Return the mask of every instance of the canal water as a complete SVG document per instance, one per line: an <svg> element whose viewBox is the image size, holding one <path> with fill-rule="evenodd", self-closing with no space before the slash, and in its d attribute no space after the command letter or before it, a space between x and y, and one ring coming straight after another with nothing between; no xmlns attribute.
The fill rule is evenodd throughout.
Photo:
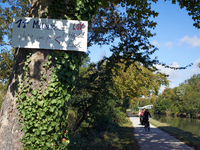
<svg viewBox="0 0 200 150"><path fill-rule="evenodd" d="M176 117L161 115L151 114L153 118L154 119L159 121L163 123L167 123L174 127L176 127L180 129L191 133L196 135L200 137L200 120L198 119L184 118Z"/></svg>

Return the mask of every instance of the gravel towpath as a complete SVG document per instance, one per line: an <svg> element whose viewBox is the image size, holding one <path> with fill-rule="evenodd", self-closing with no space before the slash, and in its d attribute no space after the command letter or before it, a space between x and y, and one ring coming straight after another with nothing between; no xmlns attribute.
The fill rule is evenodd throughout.
<svg viewBox="0 0 200 150"><path fill-rule="evenodd" d="M133 125L135 132L134 136L136 137L141 148L141 150L194 150L179 140L162 131L154 126L150 124L150 132L146 131L145 132L144 126L140 124L139 119L139 118L128 112L127 113L127 114Z"/></svg>

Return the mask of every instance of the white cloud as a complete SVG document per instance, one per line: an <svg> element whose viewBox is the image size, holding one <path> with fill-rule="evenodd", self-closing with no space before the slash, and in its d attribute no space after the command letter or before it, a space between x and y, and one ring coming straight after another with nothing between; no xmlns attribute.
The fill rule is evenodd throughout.
<svg viewBox="0 0 200 150"><path fill-rule="evenodd" d="M185 43L188 44L193 47L200 47L200 38L195 35L196 36L191 37L185 36L181 39L180 40L179 45L181 45Z"/></svg>
<svg viewBox="0 0 200 150"><path fill-rule="evenodd" d="M200 73L200 69L197 65L200 63L200 57L199 59L194 61L193 65L190 71L190 74L199 74Z"/></svg>
<svg viewBox="0 0 200 150"><path fill-rule="evenodd" d="M163 73L166 73L164 74L169 75L168 79L168 81L169 79L172 84L168 87L173 88L174 86L173 84L173 87L171 87L173 83L174 85L175 83L177 87L178 85L176 83L177 81L177 79L179 79L181 75L180 76L179 70L169 69L171 68L166 68L163 66L159 65L155 66ZM171 64L170 67L180 67L177 62L173 62L172 66Z"/></svg>
<svg viewBox="0 0 200 150"><path fill-rule="evenodd" d="M200 62L200 58L198 59L193 63L197 66Z"/></svg>
<svg viewBox="0 0 200 150"><path fill-rule="evenodd" d="M198 63L200 63L200 59L199 59L195 61L194 60L194 65L186 69L182 70L175 70L167 68L164 68L166 67L160 65L156 65L156 66L161 72L166 74L169 75L168 80L170 81L169 85L169 89L170 88L178 87L180 83L182 83L186 80L190 78L195 74L199 74L200 72L200 68L198 67L197 66ZM177 62L172 62L174 63L171 65L169 66L174 67L180 67ZM162 92L165 88L166 87L162 86L159 91L161 94Z"/></svg>
<svg viewBox="0 0 200 150"><path fill-rule="evenodd" d="M156 41L152 41L152 45L156 46L157 47L161 46L159 45L161 44Z"/></svg>
<svg viewBox="0 0 200 150"><path fill-rule="evenodd" d="M166 42L165 44L166 48L171 49L173 46L174 45L173 42Z"/></svg>

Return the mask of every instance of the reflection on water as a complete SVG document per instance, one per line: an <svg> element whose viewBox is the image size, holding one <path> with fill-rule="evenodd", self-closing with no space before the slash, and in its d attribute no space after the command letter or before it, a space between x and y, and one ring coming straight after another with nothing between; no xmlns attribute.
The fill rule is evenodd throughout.
<svg viewBox="0 0 200 150"><path fill-rule="evenodd" d="M189 132L191 132L191 133L196 135L200 137L200 121L199 119L183 118L169 116L161 115L152 114L153 118L154 119L159 121L163 123L167 123L174 127L176 127L182 130Z"/></svg>

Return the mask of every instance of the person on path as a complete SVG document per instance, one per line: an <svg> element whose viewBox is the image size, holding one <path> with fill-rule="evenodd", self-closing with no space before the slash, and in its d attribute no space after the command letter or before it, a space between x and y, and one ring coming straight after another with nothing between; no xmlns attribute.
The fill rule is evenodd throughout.
<svg viewBox="0 0 200 150"><path fill-rule="evenodd" d="M139 119L140 117L140 122L143 126L144 124L144 119L143 121L144 116L143 118L144 112L144 110L140 110Z"/></svg>
<svg viewBox="0 0 200 150"><path fill-rule="evenodd" d="M149 109L145 109L144 112L143 116L144 116L145 129L146 131L147 127L149 132L150 130L149 117L151 117L151 115L149 111L147 110Z"/></svg>

